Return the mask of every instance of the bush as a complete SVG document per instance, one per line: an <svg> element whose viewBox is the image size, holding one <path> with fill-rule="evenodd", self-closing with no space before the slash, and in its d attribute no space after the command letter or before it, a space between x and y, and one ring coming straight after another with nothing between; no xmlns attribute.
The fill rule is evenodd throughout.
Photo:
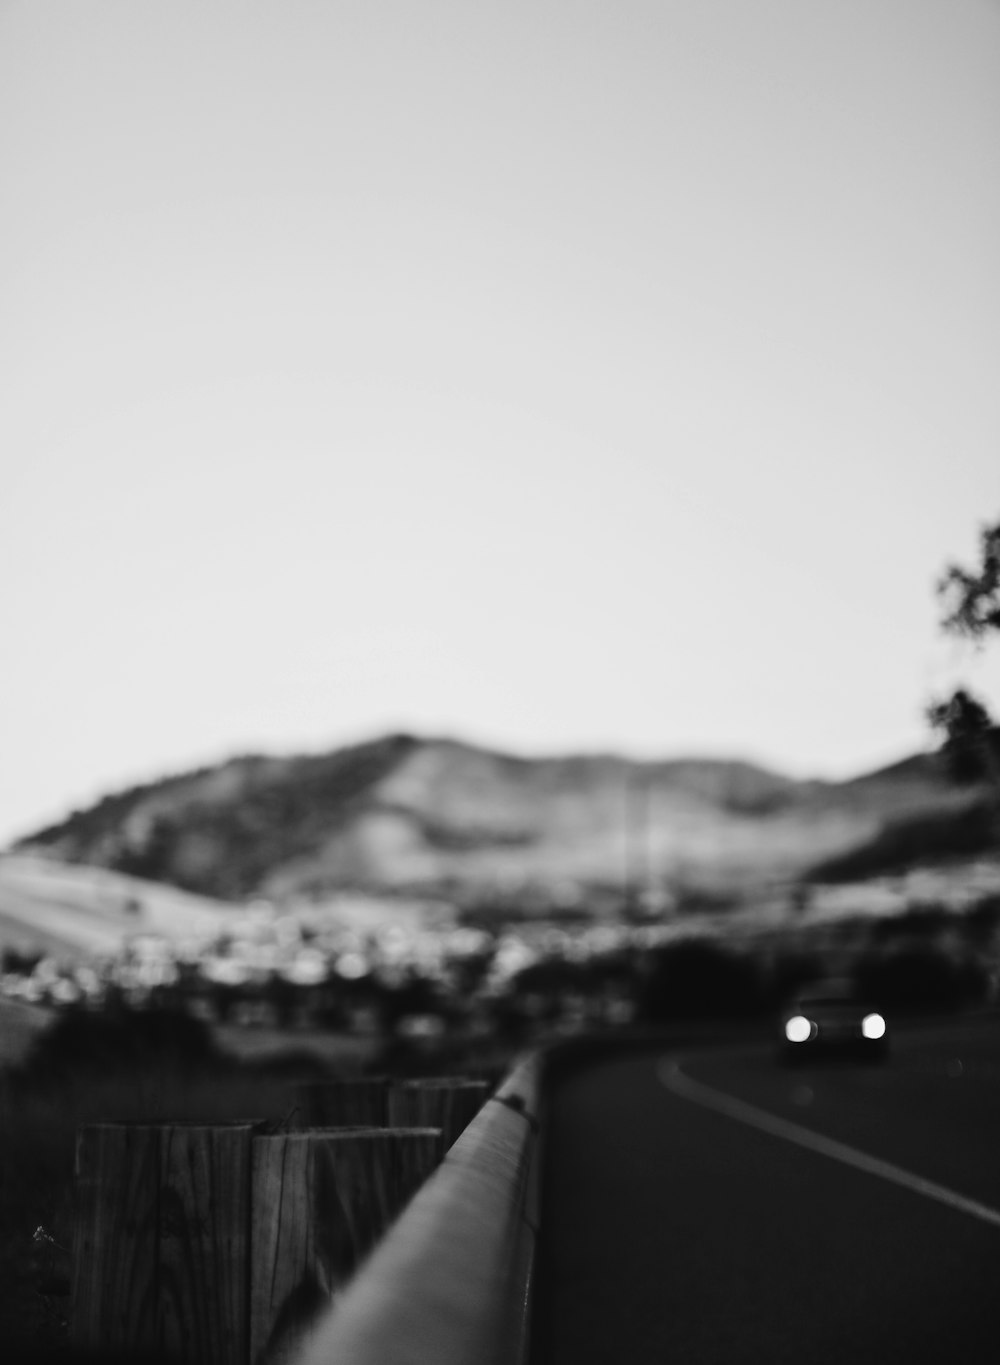
<svg viewBox="0 0 1000 1365"><path fill-rule="evenodd" d="M852 850L817 864L809 872L808 879L813 882L848 882L900 871L916 866L946 862L990 852L996 845L996 803L984 796L958 809L908 816L887 821L873 838Z"/></svg>
<svg viewBox="0 0 1000 1365"><path fill-rule="evenodd" d="M988 895L981 898L969 912L966 918L967 932L974 942L989 943L1000 926L1000 895Z"/></svg>
<svg viewBox="0 0 1000 1365"><path fill-rule="evenodd" d="M692 940L662 949L654 955L648 973L639 993L638 1018L646 1022L659 1022L678 1019L742 1017L759 1013L764 1006L765 998L757 965L751 959L711 943Z"/></svg>
<svg viewBox="0 0 1000 1365"><path fill-rule="evenodd" d="M36 951L23 952L13 947L5 947L0 953L0 973L9 973L22 976L30 976L43 955Z"/></svg>
<svg viewBox="0 0 1000 1365"><path fill-rule="evenodd" d="M934 904L914 904L901 914L887 916L875 922L872 927L871 936L874 941L889 942L906 937L912 938L935 939L955 923L955 916L942 905Z"/></svg>
<svg viewBox="0 0 1000 1365"><path fill-rule="evenodd" d="M140 1066L189 1070L213 1066L220 1060L207 1024L175 1008L163 1007L143 1010L115 1009L97 1013L79 1009L62 1014L47 1031L36 1039L24 1066L25 1075L34 1078L63 1076L69 1073L119 1071Z"/></svg>
<svg viewBox="0 0 1000 1365"><path fill-rule="evenodd" d="M918 1011L945 1011L976 1003L985 998L988 988L988 976L983 967L972 958L956 959L927 947L914 946L862 958L856 966L856 979L860 993L885 1010Z"/></svg>
<svg viewBox="0 0 1000 1365"><path fill-rule="evenodd" d="M763 991L769 1009L778 1010L805 986L824 977L827 973L827 967L822 954L818 952L798 951L780 952L770 964Z"/></svg>

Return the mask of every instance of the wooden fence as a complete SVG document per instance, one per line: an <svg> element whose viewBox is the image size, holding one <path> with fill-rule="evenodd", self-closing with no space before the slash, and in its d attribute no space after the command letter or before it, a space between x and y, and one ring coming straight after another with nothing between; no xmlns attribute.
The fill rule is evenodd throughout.
<svg viewBox="0 0 1000 1365"><path fill-rule="evenodd" d="M295 1365L522 1365L526 1358L535 1247L540 1217L540 1161L542 1057L534 1056L515 1069L471 1123L339 1299L306 1336Z"/></svg>
<svg viewBox="0 0 1000 1365"><path fill-rule="evenodd" d="M73 1260L71 1335L75 1345L97 1351L117 1350L173 1358L190 1365L286 1365L300 1357L318 1323L327 1321L356 1271L440 1165L443 1156L489 1096L486 1082L444 1078L421 1082L343 1081L301 1087L297 1097L299 1123L290 1131L272 1131L258 1121L211 1125L106 1123L88 1126L78 1133L76 1160L77 1213Z"/></svg>

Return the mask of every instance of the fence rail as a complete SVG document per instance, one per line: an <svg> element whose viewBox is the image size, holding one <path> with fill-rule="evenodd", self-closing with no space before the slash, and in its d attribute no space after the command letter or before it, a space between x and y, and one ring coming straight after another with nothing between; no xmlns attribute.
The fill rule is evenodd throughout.
<svg viewBox="0 0 1000 1365"><path fill-rule="evenodd" d="M305 1343L294 1365L517 1365L526 1358L531 1282L539 1212L540 1061L533 1057L517 1067L453 1146L439 1169L415 1196L398 1222Z"/></svg>

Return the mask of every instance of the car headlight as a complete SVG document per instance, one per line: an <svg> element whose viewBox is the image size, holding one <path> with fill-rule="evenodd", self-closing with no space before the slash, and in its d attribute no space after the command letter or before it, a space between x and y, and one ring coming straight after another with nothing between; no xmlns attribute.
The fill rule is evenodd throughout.
<svg viewBox="0 0 1000 1365"><path fill-rule="evenodd" d="M784 1028L786 1038L793 1043L801 1043L809 1040L815 1034L815 1027L809 1019L797 1014L786 1021Z"/></svg>
<svg viewBox="0 0 1000 1365"><path fill-rule="evenodd" d="M884 1019L879 1013L870 1013L864 1017L861 1027L862 1034L866 1039L877 1040L883 1037L886 1032L886 1024Z"/></svg>

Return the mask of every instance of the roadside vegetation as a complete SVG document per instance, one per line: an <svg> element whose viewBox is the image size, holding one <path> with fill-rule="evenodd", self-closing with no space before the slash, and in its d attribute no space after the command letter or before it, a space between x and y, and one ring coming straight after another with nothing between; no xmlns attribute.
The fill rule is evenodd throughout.
<svg viewBox="0 0 1000 1365"><path fill-rule="evenodd" d="M847 919L823 929L799 934L764 936L741 946L719 941L693 940L668 947L654 955L646 968L637 997L636 1019L650 1024L693 1019L771 1019L799 988L826 975L852 978L859 994L894 1017L930 1015L970 1008L994 1008L1000 985L1000 897L986 897L965 915L957 916L939 906L916 906L904 915L883 919Z"/></svg>
<svg viewBox="0 0 1000 1365"><path fill-rule="evenodd" d="M22 1064L0 1073L0 1338L14 1356L61 1343L66 1333L69 1256L73 1235L73 1168L76 1130L85 1124L117 1119L159 1122L177 1119L212 1121L246 1117L279 1118L289 1109L289 1083L297 1072L235 1065L217 1049L208 1026L176 1011L155 1009L140 1011L66 1012L36 1038Z"/></svg>

